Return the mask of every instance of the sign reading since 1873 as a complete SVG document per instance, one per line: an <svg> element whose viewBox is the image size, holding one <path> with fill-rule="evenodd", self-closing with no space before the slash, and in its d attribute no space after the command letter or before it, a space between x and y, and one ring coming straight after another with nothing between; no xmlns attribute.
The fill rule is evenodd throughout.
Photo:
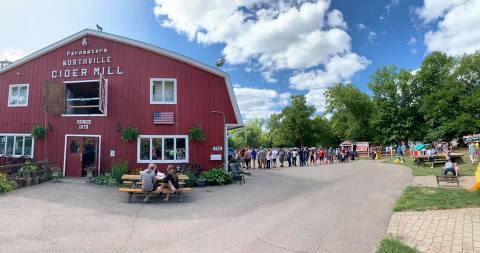
<svg viewBox="0 0 480 253"><path fill-rule="evenodd" d="M100 76L100 74L105 76L112 75L123 75L123 70L118 66L97 66L99 65L112 64L112 58L107 48L95 48L91 49L86 49L67 51L66 54L67 59L62 60L62 69L54 70L51 71L51 79L62 78L69 78L93 76ZM82 42L82 47L88 46L85 38Z"/></svg>
<svg viewBox="0 0 480 253"><path fill-rule="evenodd" d="M76 122L78 126L78 129L81 130L88 130L90 125L92 124L92 120L77 120Z"/></svg>

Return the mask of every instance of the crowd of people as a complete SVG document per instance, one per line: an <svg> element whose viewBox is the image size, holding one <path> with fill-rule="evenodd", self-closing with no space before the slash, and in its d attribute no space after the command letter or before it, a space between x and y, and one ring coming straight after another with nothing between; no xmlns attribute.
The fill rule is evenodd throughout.
<svg viewBox="0 0 480 253"><path fill-rule="evenodd" d="M261 148L257 149L253 148L242 148L235 151L232 158L239 161L244 169L269 169L279 167L306 166L331 164L335 162L345 162L355 159L355 154L351 149L331 148Z"/></svg>

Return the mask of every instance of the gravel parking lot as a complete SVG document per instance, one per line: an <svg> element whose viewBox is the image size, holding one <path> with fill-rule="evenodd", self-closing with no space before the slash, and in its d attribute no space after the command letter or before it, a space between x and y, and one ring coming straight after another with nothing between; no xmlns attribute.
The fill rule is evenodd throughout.
<svg viewBox="0 0 480 253"><path fill-rule="evenodd" d="M384 237L395 201L412 179L409 168L370 161L357 161L347 164L297 168L279 168L267 171L253 171L253 177L248 177L245 185L234 184L222 187L197 188L180 203L174 198L166 204L161 198L144 205L140 198L134 203L127 203L127 194L121 193L112 188L100 187L77 180L67 180L60 182L52 182L23 189L0 196L0 252L10 253L25 252L188 252L373 252L378 242Z"/></svg>

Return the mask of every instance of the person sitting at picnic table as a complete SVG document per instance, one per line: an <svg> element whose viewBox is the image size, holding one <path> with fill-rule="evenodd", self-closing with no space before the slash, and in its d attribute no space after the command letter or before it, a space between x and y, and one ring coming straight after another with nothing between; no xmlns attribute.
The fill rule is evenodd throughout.
<svg viewBox="0 0 480 253"><path fill-rule="evenodd" d="M156 190L157 186L156 178L156 174L155 171L157 167L154 164L150 163L147 168L148 169L144 170L141 174L141 178L140 179L142 183L142 190L147 193L147 194L144 200L145 203L149 202L150 196L152 192Z"/></svg>
<svg viewBox="0 0 480 253"><path fill-rule="evenodd" d="M173 165L168 165L167 169L167 173L163 180L164 184L162 185L162 189L166 189L167 187L174 193L176 192L179 187L179 179L176 171ZM164 201L168 201L169 199L170 193L167 193L166 197L165 197Z"/></svg>
<svg viewBox="0 0 480 253"><path fill-rule="evenodd" d="M455 166L451 161L449 158L445 164L443 171L443 175L446 176L448 175L448 172L451 172L455 177L456 173Z"/></svg>

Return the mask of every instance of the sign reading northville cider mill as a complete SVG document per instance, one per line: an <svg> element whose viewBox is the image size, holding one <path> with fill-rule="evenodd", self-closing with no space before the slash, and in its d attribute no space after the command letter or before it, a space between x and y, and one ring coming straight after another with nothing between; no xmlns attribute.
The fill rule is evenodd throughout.
<svg viewBox="0 0 480 253"><path fill-rule="evenodd" d="M67 51L66 54L67 59L62 59L62 65L63 69L51 71L51 79L62 78L69 78L93 76L100 76L101 73L103 76L112 75L122 75L123 72L120 66L112 67L101 67L97 65L112 63L112 57L109 53L109 49L105 48L93 48L89 49L84 49L71 51ZM85 37L82 41L82 46L87 48L87 41Z"/></svg>

